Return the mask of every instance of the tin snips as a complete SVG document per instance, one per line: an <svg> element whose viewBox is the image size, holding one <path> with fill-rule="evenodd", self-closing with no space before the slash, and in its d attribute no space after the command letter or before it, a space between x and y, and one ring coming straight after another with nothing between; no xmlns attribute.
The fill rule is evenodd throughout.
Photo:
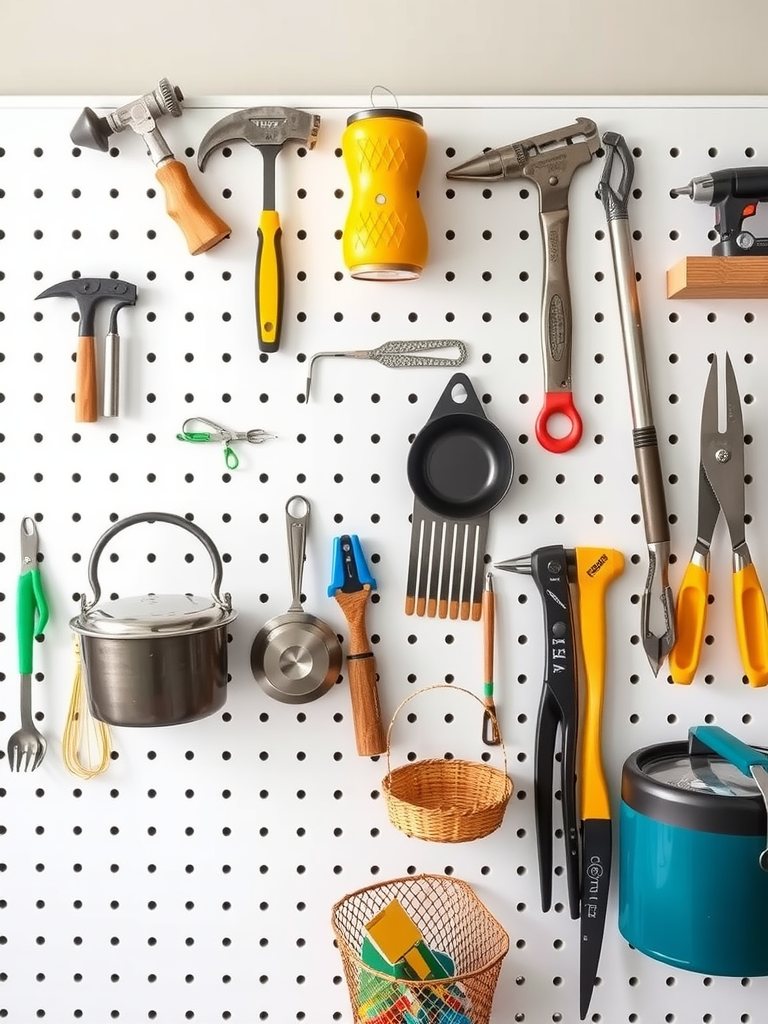
<svg viewBox="0 0 768 1024"><path fill-rule="evenodd" d="M566 253L569 215L568 196L572 177L578 168L590 162L600 146L598 127L590 118L578 117L574 124L495 149L488 150L447 172L446 178L490 182L506 179L525 178L536 184L539 196L539 216L544 252L544 277L541 320L544 373L544 403L536 421L535 431L538 442L549 451L559 453L573 449L582 436L582 420L573 403L571 380L572 317ZM570 431L563 437L554 437L549 429L549 420L558 414L570 421Z"/></svg>

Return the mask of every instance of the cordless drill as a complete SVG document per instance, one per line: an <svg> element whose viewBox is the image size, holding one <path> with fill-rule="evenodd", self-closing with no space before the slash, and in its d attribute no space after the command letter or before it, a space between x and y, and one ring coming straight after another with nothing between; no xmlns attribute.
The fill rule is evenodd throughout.
<svg viewBox="0 0 768 1024"><path fill-rule="evenodd" d="M756 236L741 227L747 218L755 215L758 203L768 201L768 167L755 166L718 170L704 176L693 178L688 185L672 190L672 196L687 195L695 202L705 203L715 208L715 227L721 240L712 247L712 256L768 256L768 238Z"/></svg>

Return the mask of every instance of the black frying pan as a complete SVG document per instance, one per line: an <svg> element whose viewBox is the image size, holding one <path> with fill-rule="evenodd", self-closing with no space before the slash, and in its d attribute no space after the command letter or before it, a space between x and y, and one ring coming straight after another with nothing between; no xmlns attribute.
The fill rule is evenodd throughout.
<svg viewBox="0 0 768 1024"><path fill-rule="evenodd" d="M500 502L510 487L513 477L513 458L510 446L501 430L488 419L467 375L456 372L445 388L429 419L412 443L407 459L407 477L414 494L429 511L436 515L453 520L473 519L486 514Z"/></svg>

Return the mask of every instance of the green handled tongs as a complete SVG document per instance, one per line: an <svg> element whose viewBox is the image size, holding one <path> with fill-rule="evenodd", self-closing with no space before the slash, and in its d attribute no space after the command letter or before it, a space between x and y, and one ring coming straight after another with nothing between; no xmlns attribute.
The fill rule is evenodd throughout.
<svg viewBox="0 0 768 1024"><path fill-rule="evenodd" d="M633 426L633 439L643 518L649 557L649 568L641 605L641 626L643 646L655 676L675 643L674 603L668 577L670 537L659 452L647 377L637 285L627 207L634 174L633 160L624 138L616 132L605 132L602 139L606 154L604 169L598 187L598 193L606 212L618 297ZM659 571L659 594L665 631L658 635L651 631L650 617L657 567ZM613 161L617 154L622 166L621 178L615 189L610 183Z"/></svg>

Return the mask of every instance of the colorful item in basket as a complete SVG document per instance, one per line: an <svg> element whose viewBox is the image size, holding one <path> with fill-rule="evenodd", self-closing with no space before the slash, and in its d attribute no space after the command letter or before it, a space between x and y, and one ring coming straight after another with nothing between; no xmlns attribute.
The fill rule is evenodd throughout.
<svg viewBox="0 0 768 1024"><path fill-rule="evenodd" d="M357 1015L361 1024L430 1024L435 1020L445 1024L462 1024L471 1008L471 1003L463 986L457 982L439 986L414 988L383 980L379 975L384 974L407 981L414 979L413 970L402 957L393 964L381 953L366 934L361 947L361 959L372 971L361 970L358 994L359 1001ZM454 960L442 950L428 949L428 953L436 962L439 977L450 978L455 972Z"/></svg>
<svg viewBox="0 0 768 1024"><path fill-rule="evenodd" d="M377 950L389 964L403 963L405 967L405 976L415 980L430 980L449 976L427 946L420 930L397 899L393 899L390 903L370 920L364 927L369 938Z"/></svg>

